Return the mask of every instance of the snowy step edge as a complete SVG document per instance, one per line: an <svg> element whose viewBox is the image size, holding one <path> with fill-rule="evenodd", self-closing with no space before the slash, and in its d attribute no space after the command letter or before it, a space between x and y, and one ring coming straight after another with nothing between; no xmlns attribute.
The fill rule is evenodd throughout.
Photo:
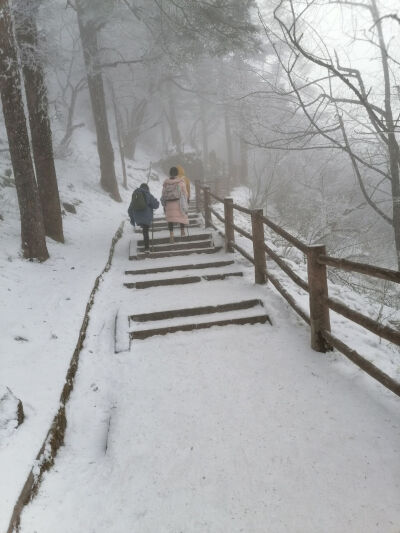
<svg viewBox="0 0 400 533"><path fill-rule="evenodd" d="M211 315L217 313L222 313L240 310L247 310L258 306L264 308L262 300L255 298L248 300L244 300L233 302L227 302L222 304L210 305L172 309L139 314L133 314L128 316L129 322L141 323L146 322L155 322L174 318L175 319L183 317L190 317L206 315Z"/></svg>
<svg viewBox="0 0 400 533"><path fill-rule="evenodd" d="M173 265L156 267L147 269L129 270L125 271L125 275L131 275L136 276L156 274L162 273L183 271L190 270L201 270L211 268L222 268L234 265L236 261L232 260L224 260L226 261L221 261L198 263L179 264Z"/></svg>
<svg viewBox="0 0 400 533"><path fill-rule="evenodd" d="M208 274L200 276L193 276L175 277L160 279L147 280L129 283L130 282L124 283L124 287L131 289L137 289L137 290L150 288L154 288L163 286L193 284L194 283L224 280L231 277L243 277L243 271L235 271L237 272L232 272Z"/></svg>
<svg viewBox="0 0 400 533"><path fill-rule="evenodd" d="M138 254L135 256L130 256L129 259L132 260L139 260L152 259L173 257L178 256L182 256L194 254L212 254L221 251L222 247L209 247L211 248L199 249L197 248L189 250L174 251L166 252L151 252L148 254Z"/></svg>
<svg viewBox="0 0 400 533"><path fill-rule="evenodd" d="M175 243L191 242L205 240L214 238L212 232L202 232L196 234L196 233L189 235L181 236L177 235L173 238L175 238ZM153 244L168 244L170 241L169 232L165 237L161 237L152 239ZM132 241L132 244L137 244L137 246L143 246L145 242L141 239Z"/></svg>
<svg viewBox="0 0 400 533"><path fill-rule="evenodd" d="M211 247L213 243L212 239L208 239L206 240L200 240L185 242L179 242L160 244L153 244L150 240L150 250L154 252L171 251L175 251L191 249L196 248L204 248ZM144 245L140 245L136 248L138 253L142 253L144 250Z"/></svg>
<svg viewBox="0 0 400 533"><path fill-rule="evenodd" d="M129 336L131 340L143 340L150 337L158 335L166 335L172 333L206 329L216 326L220 327L234 325L245 325L264 324L268 323L272 325L271 321L268 315L264 313L262 314L256 314L248 313L243 316L235 316L227 317L225 312L219 315L224 318L219 319L214 315L212 321L207 321L207 316L205 316L195 322L179 323L172 325L166 325L162 327L141 329L137 328L129 330Z"/></svg>
<svg viewBox="0 0 400 533"><path fill-rule="evenodd" d="M164 279L173 279L188 276L203 276L215 274L224 274L234 272L244 271L239 265L229 262L225 265L219 266L219 264L205 263L204 268L201 264L197 265L187 265L193 268L174 269L167 267L169 269L158 272L138 271L143 273L132 275L128 274L124 276L123 283L129 283L145 281L154 281ZM186 264L181 266L186 267Z"/></svg>

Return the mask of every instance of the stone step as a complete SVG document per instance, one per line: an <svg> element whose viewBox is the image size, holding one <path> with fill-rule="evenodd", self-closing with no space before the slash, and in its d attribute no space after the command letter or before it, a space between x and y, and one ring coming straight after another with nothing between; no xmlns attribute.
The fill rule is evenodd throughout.
<svg viewBox="0 0 400 533"><path fill-rule="evenodd" d="M162 222L163 223L167 223L165 216L161 216L163 217L155 217L153 220L154 224ZM199 218L199 214L189 213L189 220L198 220Z"/></svg>
<svg viewBox="0 0 400 533"><path fill-rule="evenodd" d="M125 275L139 275L156 274L160 273L178 271L203 269L224 267L233 265L235 262L232 260L227 260L225 261L213 262L192 264L178 265L159 267L147 269L135 270L129 270L125 271Z"/></svg>
<svg viewBox="0 0 400 533"><path fill-rule="evenodd" d="M211 321L196 323L188 323L163 327L147 329L145 330L134 330L129 333L131 340L142 340L157 335L163 335L183 331L189 331L205 329L215 326L242 325L260 324L271 323L268 315L263 313L263 314L233 318L218 319Z"/></svg>
<svg viewBox="0 0 400 533"><path fill-rule="evenodd" d="M186 250L196 248L207 248L212 246L212 239L207 239L209 240L175 243L169 243L162 245L155 245L150 241L150 250L153 252L171 251L180 250ZM143 252L144 248L144 245L140 245L138 248L138 252Z"/></svg>
<svg viewBox="0 0 400 533"><path fill-rule="evenodd" d="M136 256L130 256L129 259L134 260L153 259L170 257L190 255L191 254L213 254L221 251L222 247L210 247L212 248L198 249L198 248L190 250L175 251L167 252L151 252L147 254L140 253Z"/></svg>
<svg viewBox="0 0 400 533"><path fill-rule="evenodd" d="M151 226L150 227L150 231L153 226L155 230L156 229L166 226L164 227L168 228L168 224L166 220L161 220L163 221L156 222ZM198 217L190 219L189 220L189 227L195 226L196 224L200 224ZM174 225L174 229L180 231L180 225L176 223Z"/></svg>
<svg viewBox="0 0 400 533"><path fill-rule="evenodd" d="M158 224L153 227L154 232L164 231L168 231L168 225L166 224ZM191 221L189 227L190 228L199 228L203 226L199 223L196 223ZM142 234L142 230L140 228L136 228L138 229L135 229L135 233L140 234ZM180 231L180 227L176 228L175 227L175 231ZM152 228L150 228L150 236L152 232ZM187 226L185 226L185 231L187 231Z"/></svg>
<svg viewBox="0 0 400 533"><path fill-rule="evenodd" d="M262 301L257 299L249 300L211 306L203 306L199 307L169 310L129 316L129 320L137 322L142 322L155 321L192 316L196 316L240 310L249 309L259 305L259 306L263 307Z"/></svg>
<svg viewBox="0 0 400 533"><path fill-rule="evenodd" d="M172 278L152 280L129 283L124 283L124 287L131 289L144 289L158 287L162 286L183 285L187 284L198 283L202 281L213 281L224 280L231 277L242 277L244 272L227 272L229 273L215 274L210 274L202 276L188 276L177 278Z"/></svg>
<svg viewBox="0 0 400 533"><path fill-rule="evenodd" d="M212 233L201 233L197 234L189 235L182 236L174 236L175 243L185 242L200 241L210 239L212 239ZM168 244L170 241L169 235L168 237L159 238L155 238L151 241L154 245L163 244ZM138 246L144 246L144 241L139 239Z"/></svg>

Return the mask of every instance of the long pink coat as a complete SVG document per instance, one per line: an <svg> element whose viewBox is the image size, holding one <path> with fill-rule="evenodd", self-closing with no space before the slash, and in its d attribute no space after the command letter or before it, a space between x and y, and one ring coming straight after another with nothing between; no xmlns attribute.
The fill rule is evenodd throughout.
<svg viewBox="0 0 400 533"><path fill-rule="evenodd" d="M179 200L175 200L166 202L165 209L165 213L167 222L183 224L188 226L189 222L188 215L183 213L180 208ZM164 183L179 183L180 188L183 194L188 198L187 190L184 178L176 176L178 177L172 179L168 178Z"/></svg>

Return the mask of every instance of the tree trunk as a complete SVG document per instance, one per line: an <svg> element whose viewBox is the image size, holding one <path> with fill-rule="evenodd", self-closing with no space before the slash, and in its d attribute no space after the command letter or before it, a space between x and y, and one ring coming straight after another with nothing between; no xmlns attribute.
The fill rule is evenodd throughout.
<svg viewBox="0 0 400 533"><path fill-rule="evenodd" d="M395 121L393 115L391 100L391 86L390 71L388 59L388 53L383 33L382 20L375 0L371 0L372 13L374 24L377 28L384 79L385 97L385 113L386 125L388 133L388 144L389 162L391 178L393 217L393 227L398 269L400 270L400 174L399 170L400 158L400 152L398 143L395 134Z"/></svg>
<svg viewBox="0 0 400 533"><path fill-rule="evenodd" d="M233 149L232 136L231 123L228 104L224 103L226 95L226 91L225 84L226 81L225 76L225 70L223 60L220 60L220 71L219 76L220 92L221 98L223 101L222 105L223 113L224 124L226 145L226 152L228 167L228 181L230 185L235 177Z"/></svg>
<svg viewBox="0 0 400 533"><path fill-rule="evenodd" d="M208 139L207 108L203 98L199 95L200 111L200 115L202 138L202 156L204 171L206 176L208 177L209 148L208 143Z"/></svg>
<svg viewBox="0 0 400 533"><path fill-rule="evenodd" d="M49 256L46 245L43 219L30 149L29 139L21 91L21 80L18 67L16 45L14 38L12 23L8 0L0 0L0 88L3 111L14 175L20 212L22 247L24 257L28 259L36 259L44 262Z"/></svg>
<svg viewBox="0 0 400 533"><path fill-rule="evenodd" d="M240 184L247 184L248 182L248 146L242 137L240 139Z"/></svg>
<svg viewBox="0 0 400 533"><path fill-rule="evenodd" d="M167 86L168 104L169 111L167 115L168 121L170 127L172 143L176 150L178 154L182 154L182 140L176 115L176 111L175 100L170 82L167 82Z"/></svg>
<svg viewBox="0 0 400 533"><path fill-rule="evenodd" d="M111 82L109 84L111 92L112 99L114 112L115 122L116 128L117 138L119 150L123 175L123 187L128 190L127 181L127 175L125 161L123 145L122 136L121 120L120 115L117 104L114 88Z"/></svg>
<svg viewBox="0 0 400 533"><path fill-rule="evenodd" d="M235 174L233 154L232 136L231 129L231 125L230 121L229 110L225 104L224 106L224 119L225 133L227 154L228 172L229 176L228 177L229 183L233 182L235 178Z"/></svg>
<svg viewBox="0 0 400 533"><path fill-rule="evenodd" d="M52 135L48 111L48 101L43 68L37 52L38 40L38 35L36 23L36 17L38 5L36 0L18 0L15 7L15 15L16 35L21 54L25 87L26 98L29 115L33 155L46 235L59 242L64 242L63 228L59 193L53 152Z"/></svg>
<svg viewBox="0 0 400 533"><path fill-rule="evenodd" d="M77 0L76 5L78 21L88 82L89 91L97 137L97 148L100 162L101 178L100 182L103 189L110 194L113 199L119 202L122 201L119 193L114 164L114 154L110 136L107 114L104 86L101 70L97 66L98 52L97 28L94 23L85 19L81 0Z"/></svg>

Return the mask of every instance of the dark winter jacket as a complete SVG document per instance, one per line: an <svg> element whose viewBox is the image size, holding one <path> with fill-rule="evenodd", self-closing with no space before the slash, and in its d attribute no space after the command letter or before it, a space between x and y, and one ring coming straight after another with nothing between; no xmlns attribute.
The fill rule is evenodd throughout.
<svg viewBox="0 0 400 533"><path fill-rule="evenodd" d="M128 212L132 225L142 226L146 225L151 226L153 219L153 211L159 207L159 202L150 192L145 189L141 187L140 189L146 197L147 208L143 210L137 211L133 210L132 201L129 207Z"/></svg>

